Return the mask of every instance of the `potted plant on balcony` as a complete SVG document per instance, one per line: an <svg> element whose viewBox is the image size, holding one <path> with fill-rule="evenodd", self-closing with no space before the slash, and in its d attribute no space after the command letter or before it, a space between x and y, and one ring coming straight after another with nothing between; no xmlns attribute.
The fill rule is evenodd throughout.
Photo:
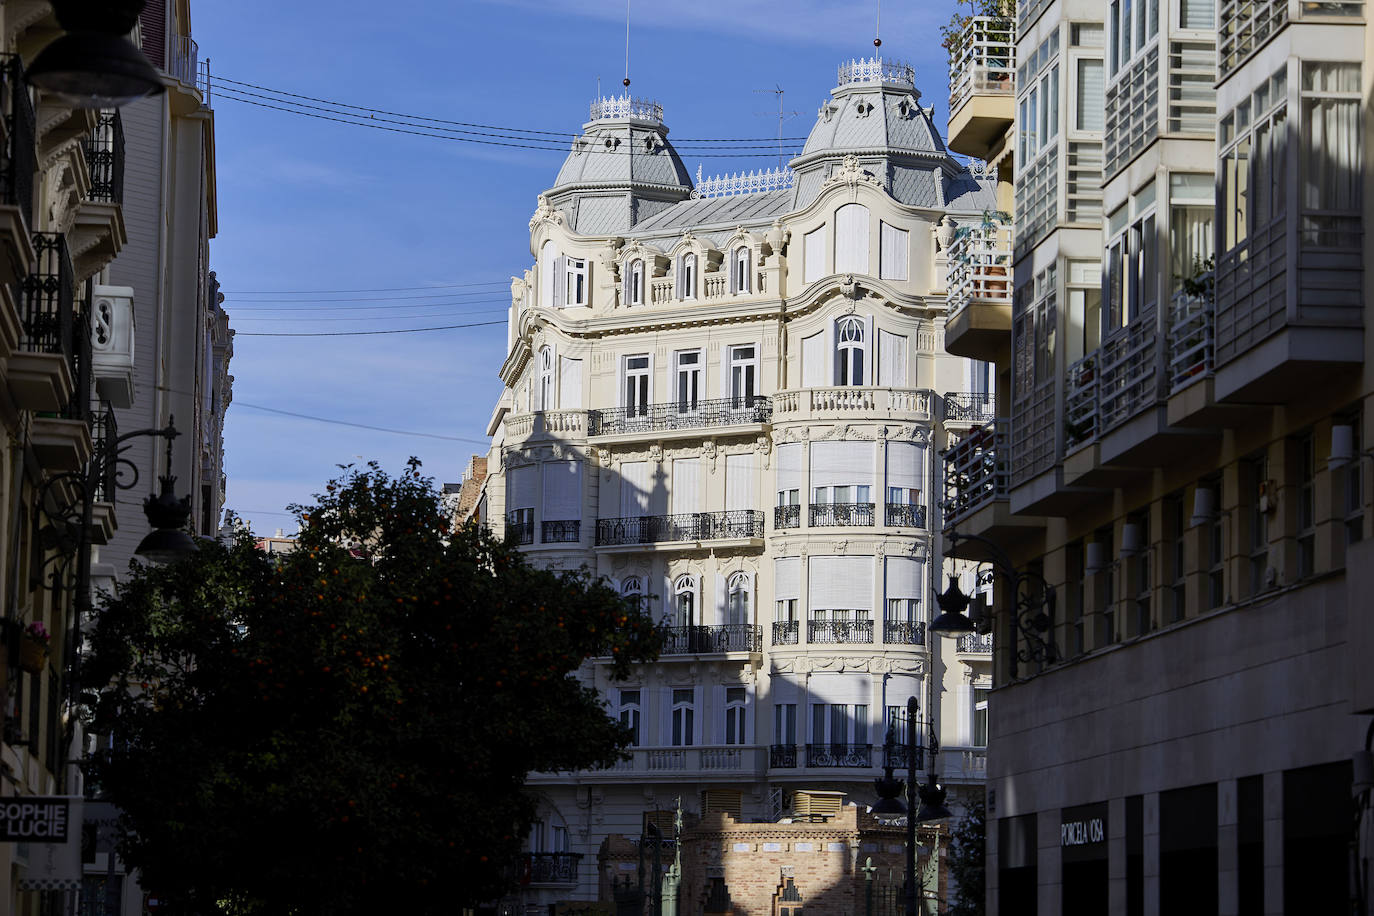
<svg viewBox="0 0 1374 916"><path fill-rule="evenodd" d="M25 629L19 642L19 669L32 674L40 674L46 666L50 640L50 635L41 621L34 621Z"/></svg>

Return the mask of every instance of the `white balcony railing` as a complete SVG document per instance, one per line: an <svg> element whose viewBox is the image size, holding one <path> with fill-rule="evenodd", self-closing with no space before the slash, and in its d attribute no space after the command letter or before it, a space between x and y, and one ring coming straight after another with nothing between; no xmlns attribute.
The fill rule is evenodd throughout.
<svg viewBox="0 0 1374 916"><path fill-rule="evenodd" d="M737 778L760 776L766 771L768 748L763 746L745 745L706 745L687 747L636 747L627 749L630 755L629 759L619 761L608 769L578 771L583 776L605 775L620 778L627 774L658 774L667 773L708 776L715 774ZM531 774L531 780L536 782L545 777L558 778L551 774Z"/></svg>
<svg viewBox="0 0 1374 916"><path fill-rule="evenodd" d="M876 57L867 59L860 58L841 64L838 69L837 86L843 86L854 84L890 84L914 88L915 84L914 69L906 63Z"/></svg>
<svg viewBox="0 0 1374 916"><path fill-rule="evenodd" d="M793 187L796 175L790 169L784 168L745 172L717 176L703 177L701 166L698 166L695 184L691 197L699 199L748 194L789 189Z"/></svg>
<svg viewBox="0 0 1374 916"><path fill-rule="evenodd" d="M924 389L857 387L838 387L805 389L779 392L773 396L774 422L789 420L863 418L887 418L911 421L929 419L932 392Z"/></svg>
<svg viewBox="0 0 1374 916"><path fill-rule="evenodd" d="M1171 299L1168 363L1169 363L1170 392L1176 392L1212 371L1214 358L1215 313L1210 297L1189 294L1181 290Z"/></svg>
<svg viewBox="0 0 1374 916"><path fill-rule="evenodd" d="M953 114L974 95L1014 95L1013 80L1015 69L1015 28L1012 18L977 16L969 19L957 37L951 58L949 111Z"/></svg>
<svg viewBox="0 0 1374 916"><path fill-rule="evenodd" d="M505 437L508 442L534 438L580 439L585 437L587 428L587 410L550 410L507 416L504 421Z"/></svg>
<svg viewBox="0 0 1374 916"><path fill-rule="evenodd" d="M1098 369L1099 351L1095 351L1072 363L1067 370L1065 396L1064 451L1071 451L1080 445L1096 438L1098 431Z"/></svg>
<svg viewBox="0 0 1374 916"><path fill-rule="evenodd" d="M945 746L940 749L939 758L939 765L942 772L942 779L947 782L968 782L985 780L987 775L987 751L985 747L959 747Z"/></svg>
<svg viewBox="0 0 1374 916"><path fill-rule="evenodd" d="M1011 233L1009 228L994 223L970 227L962 227L950 244L947 275L947 296L951 315L974 302L1010 305L1012 296L1011 258L1012 250Z"/></svg>
<svg viewBox="0 0 1374 916"><path fill-rule="evenodd" d="M621 96L599 97L590 104L590 121L631 119L662 124L663 113L661 105L655 101L644 99L635 99L626 94Z"/></svg>

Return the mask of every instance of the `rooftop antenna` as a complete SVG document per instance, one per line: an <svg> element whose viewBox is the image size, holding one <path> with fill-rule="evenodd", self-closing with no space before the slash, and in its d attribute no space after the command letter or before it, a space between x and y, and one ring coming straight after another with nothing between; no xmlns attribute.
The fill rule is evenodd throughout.
<svg viewBox="0 0 1374 916"><path fill-rule="evenodd" d="M631 82L629 74L630 56L630 0L626 0L626 28L625 51L625 72L623 83L627 93Z"/></svg>
<svg viewBox="0 0 1374 916"><path fill-rule="evenodd" d="M782 87L775 84L775 88L771 90L763 89L757 89L753 92L760 93L771 92L777 96L778 102L778 169L782 170L784 161L783 140L783 132L785 121L792 117L798 116L802 112L796 111L788 112L784 110L784 95L785 91Z"/></svg>

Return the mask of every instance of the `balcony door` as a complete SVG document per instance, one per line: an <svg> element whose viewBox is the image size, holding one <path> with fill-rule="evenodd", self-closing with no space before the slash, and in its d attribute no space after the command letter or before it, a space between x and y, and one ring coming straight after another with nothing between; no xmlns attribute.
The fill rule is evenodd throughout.
<svg viewBox="0 0 1374 916"><path fill-rule="evenodd" d="M681 416L695 415L699 411L702 385L702 355L700 350L694 351L682 351L677 354L676 387L676 397L677 413Z"/></svg>
<svg viewBox="0 0 1374 916"><path fill-rule="evenodd" d="M757 348L753 345L729 347L730 382L731 409L738 410L753 408L756 393L757 357Z"/></svg>
<svg viewBox="0 0 1374 916"><path fill-rule="evenodd" d="M625 357L624 378L624 406L627 417L643 417L648 415L650 391L650 357L646 354Z"/></svg>

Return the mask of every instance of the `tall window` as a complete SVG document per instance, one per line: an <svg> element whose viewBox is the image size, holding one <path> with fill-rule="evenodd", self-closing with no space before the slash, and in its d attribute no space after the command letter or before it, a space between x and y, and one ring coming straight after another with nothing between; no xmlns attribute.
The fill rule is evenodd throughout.
<svg viewBox="0 0 1374 916"><path fill-rule="evenodd" d="M740 572L733 575L728 582L726 617L726 623L730 625L745 625L751 622L750 600L751 578L747 573Z"/></svg>
<svg viewBox="0 0 1374 916"><path fill-rule="evenodd" d="M672 693L671 732L671 745L677 747L694 745L694 688L673 688Z"/></svg>
<svg viewBox="0 0 1374 916"><path fill-rule="evenodd" d="M1202 263L1212 256L1214 251L1213 227L1215 214L1214 177L1208 174L1170 174L1169 226L1171 291L1178 291L1184 279L1192 278L1198 271Z"/></svg>
<svg viewBox="0 0 1374 916"><path fill-rule="evenodd" d="M1077 62L1077 75L1074 97L1074 128L1081 131L1102 131L1104 126L1105 100L1104 102L1103 63L1100 59L1080 58Z"/></svg>
<svg viewBox="0 0 1374 916"><path fill-rule="evenodd" d="M1363 540L1363 518L1364 512L1362 463L1359 459L1350 463L1343 471L1343 497L1345 538L1347 546ZM1362 450L1361 427L1357 417L1346 421L1352 426L1352 442L1355 455L1359 455Z"/></svg>
<svg viewBox="0 0 1374 916"><path fill-rule="evenodd" d="M796 704L775 704L774 709L774 743L780 745L795 745L797 741L796 718Z"/></svg>
<svg viewBox="0 0 1374 916"><path fill-rule="evenodd" d="M1135 635L1145 635L1153 629L1152 601L1152 586L1149 517L1147 512L1140 512L1129 517L1128 523L1135 525L1138 532L1140 552L1133 557L1129 573L1131 577L1134 596L1135 619L1134 624Z"/></svg>
<svg viewBox="0 0 1374 916"><path fill-rule="evenodd" d="M1361 77L1359 64L1304 61L1302 65L1301 96L1302 128L1301 194L1302 200L1300 231L1303 246L1315 248L1359 248L1362 236L1362 184Z"/></svg>
<svg viewBox="0 0 1374 916"><path fill-rule="evenodd" d="M989 731L988 727L989 723L988 706L991 689L974 687L973 692L974 707L973 712L973 746L984 747L988 744Z"/></svg>
<svg viewBox="0 0 1374 916"><path fill-rule="evenodd" d="M631 576L624 579L621 584L621 592L622 596L633 601L638 606L643 597L643 589L642 580L637 576Z"/></svg>
<svg viewBox="0 0 1374 916"><path fill-rule="evenodd" d="M697 271L698 263L696 254L689 252L680 256L678 263L677 286L677 294L679 299L694 299L697 294Z"/></svg>
<svg viewBox="0 0 1374 916"><path fill-rule="evenodd" d="M636 259L630 263L627 280L627 304L634 306L643 305L645 300L645 282L644 260Z"/></svg>
<svg viewBox="0 0 1374 916"><path fill-rule="evenodd" d="M551 239L545 241L541 247L538 260L538 267L540 279L540 296L539 303L540 307L548 309L557 307L555 291L558 287L557 263L560 259L556 244Z"/></svg>
<svg viewBox="0 0 1374 916"><path fill-rule="evenodd" d="M1286 216L1288 152L1286 65L1283 65L1253 93L1222 118L1218 129L1220 202L1217 250L1223 255L1244 244L1254 235L1280 223Z"/></svg>
<svg viewBox="0 0 1374 916"><path fill-rule="evenodd" d="M836 328L837 368L837 384L844 386L856 386L863 385L865 381L864 371L865 333L864 321L856 316L847 316L839 321Z"/></svg>
<svg viewBox="0 0 1374 916"><path fill-rule="evenodd" d="M868 706L864 704L835 704L813 703L812 743L819 745L827 744L838 747L868 744Z"/></svg>
<svg viewBox="0 0 1374 916"><path fill-rule="evenodd" d="M1314 436L1310 433L1298 437L1295 443L1297 463L1297 509L1296 516L1297 578L1307 578L1315 573L1315 486L1316 464Z"/></svg>
<svg viewBox="0 0 1374 916"><path fill-rule="evenodd" d="M677 372L677 382L676 387L677 407L679 414L687 414L697 412L701 389L701 350L691 351L680 351L676 354Z"/></svg>
<svg viewBox="0 0 1374 916"><path fill-rule="evenodd" d="M753 407L756 393L757 349L754 345L729 347L730 381L732 408L739 409Z"/></svg>
<svg viewBox="0 0 1374 916"><path fill-rule="evenodd" d="M869 274L869 211L863 204L851 203L839 207L835 214L835 273Z"/></svg>
<svg viewBox="0 0 1374 916"><path fill-rule="evenodd" d="M730 745L746 745L746 689L742 687L726 687L725 723L725 744Z"/></svg>
<svg viewBox="0 0 1374 916"><path fill-rule="evenodd" d="M1153 181L1132 198L1131 209L1135 219L1116 233L1107 246L1107 270L1104 280L1109 330L1128 325L1151 312L1158 300L1157 255L1158 244L1155 213L1155 186ZM1112 219L1118 226L1123 222L1117 212Z"/></svg>
<svg viewBox="0 0 1374 916"><path fill-rule="evenodd" d="M625 357L624 380L625 378L624 405L628 416L647 416L650 392L650 359L648 355L633 355Z"/></svg>
<svg viewBox="0 0 1374 916"><path fill-rule="evenodd" d="M566 296L564 300L567 306L584 306L589 304L588 268L586 258L565 258L566 284Z"/></svg>
<svg viewBox="0 0 1374 916"><path fill-rule="evenodd" d="M734 250L731 260L731 292L739 294L746 294L752 292L752 265L750 249L746 246L740 246Z"/></svg>
<svg viewBox="0 0 1374 916"><path fill-rule="evenodd" d="M696 625L696 580L691 576L681 576L676 580L674 594L675 624L680 627L691 627Z"/></svg>
<svg viewBox="0 0 1374 916"><path fill-rule="evenodd" d="M537 409L541 411L550 410L555 407L554 392L554 361L552 349L546 346L540 349L539 384Z"/></svg>
<svg viewBox="0 0 1374 916"><path fill-rule="evenodd" d="M631 733L630 746L639 746L641 742L641 692L637 689L630 690L622 689L619 693L619 720L621 725L629 729Z"/></svg>

